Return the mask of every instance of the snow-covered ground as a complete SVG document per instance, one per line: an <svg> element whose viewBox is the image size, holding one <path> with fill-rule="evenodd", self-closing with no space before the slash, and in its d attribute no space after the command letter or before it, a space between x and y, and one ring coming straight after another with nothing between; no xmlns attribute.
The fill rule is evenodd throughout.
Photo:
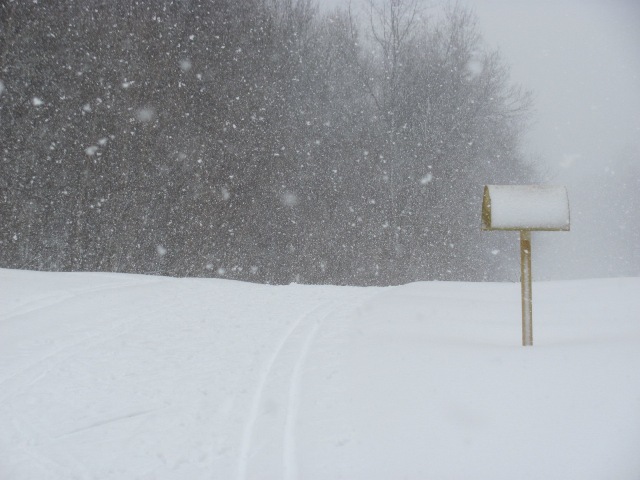
<svg viewBox="0 0 640 480"><path fill-rule="evenodd" d="M364 288L292 285L275 287L221 280L181 279L115 274L71 274L0 270L0 478L6 480L87 479L481 479L640 479L640 278L534 283L534 347L521 347L519 284L425 282L390 288Z"/></svg>

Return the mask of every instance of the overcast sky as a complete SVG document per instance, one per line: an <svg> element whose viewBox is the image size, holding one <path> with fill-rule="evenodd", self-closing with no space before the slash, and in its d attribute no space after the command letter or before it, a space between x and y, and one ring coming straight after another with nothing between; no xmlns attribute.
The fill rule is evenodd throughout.
<svg viewBox="0 0 640 480"><path fill-rule="evenodd" d="M640 0L465 0L478 16L480 28L487 43L500 48L511 67L513 80L534 91L535 103L534 121L527 143L527 149L537 153L558 170L590 167L623 148L640 145Z"/></svg>

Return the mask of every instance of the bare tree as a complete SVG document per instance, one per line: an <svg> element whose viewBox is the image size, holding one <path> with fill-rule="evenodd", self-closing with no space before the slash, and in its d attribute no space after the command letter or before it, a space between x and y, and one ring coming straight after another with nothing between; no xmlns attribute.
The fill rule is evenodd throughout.
<svg viewBox="0 0 640 480"><path fill-rule="evenodd" d="M1 2L0 35L1 73L6 89L0 96L1 213L0 260L3 267L124 271L178 275L216 275L272 283L296 281L320 283L387 284L432 278L484 278L486 262L496 262L487 241L478 236L476 218L482 184L531 174L519 155L519 139L528 105L526 95L509 84L508 71L497 54L483 49L472 14L455 6L437 20L416 0L367 1L361 24L350 8L321 15L312 0L172 0L105 3L101 0L62 0L34 5L28 2Z"/></svg>

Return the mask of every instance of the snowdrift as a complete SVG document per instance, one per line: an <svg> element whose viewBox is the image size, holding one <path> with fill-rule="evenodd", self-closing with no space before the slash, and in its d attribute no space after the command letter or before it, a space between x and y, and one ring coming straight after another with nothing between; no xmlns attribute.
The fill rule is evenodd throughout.
<svg viewBox="0 0 640 480"><path fill-rule="evenodd" d="M221 280L179 279L116 274L71 274L0 270L0 478L10 480L57 479L472 479L639 479L640 471L640 278L534 283L534 347L521 348L519 284L425 282L390 288L364 288L292 285L275 287Z"/></svg>

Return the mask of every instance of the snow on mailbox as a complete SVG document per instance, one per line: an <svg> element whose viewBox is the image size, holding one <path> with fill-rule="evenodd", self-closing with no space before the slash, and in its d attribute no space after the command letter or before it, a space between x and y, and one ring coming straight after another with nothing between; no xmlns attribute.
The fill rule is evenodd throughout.
<svg viewBox="0 0 640 480"><path fill-rule="evenodd" d="M562 186L522 185L486 185L484 189L482 212L482 230L543 230L548 231L569 230L570 222L568 197L566 188Z"/></svg>
<svg viewBox="0 0 640 480"><path fill-rule="evenodd" d="M522 340L525 347L533 344L532 323L531 251L531 230L555 231L568 231L570 227L570 214L567 189L563 186L527 185L486 185L484 189L482 208L482 230L511 230L520 231L521 261L522 323Z"/></svg>

